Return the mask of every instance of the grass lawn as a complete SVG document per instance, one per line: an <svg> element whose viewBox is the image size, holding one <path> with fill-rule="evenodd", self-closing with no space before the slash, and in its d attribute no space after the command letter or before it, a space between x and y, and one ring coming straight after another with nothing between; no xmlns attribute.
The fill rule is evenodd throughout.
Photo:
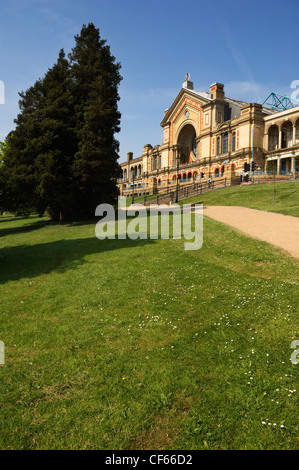
<svg viewBox="0 0 299 470"><path fill-rule="evenodd" d="M141 195L143 196L134 196L134 203L142 203L144 202L144 198L145 196ZM127 197L126 200L126 204L128 208L132 203L132 197ZM146 200L148 200L156 198L158 196L155 194L151 195L146 195Z"/></svg>
<svg viewBox="0 0 299 470"><path fill-rule="evenodd" d="M240 187L241 186L230 187L190 198L180 202L180 204L201 202L205 205L211 205L230 206L230 205L247 207L274 212L278 212L287 215L299 217L299 180L281 183L276 183L276 203L273 203L273 183L251 185Z"/></svg>
<svg viewBox="0 0 299 470"><path fill-rule="evenodd" d="M248 238L208 218L204 218L204 245L199 251L184 251L184 240L97 240L94 224L56 225L35 217L10 219L0 218L0 338L5 344L5 364L0 367L0 449L177 449L296 449L297 428L298 366L290 361L292 340L298 339L299 263L270 245ZM200 198L205 201L218 203L216 193ZM266 184L255 191L259 202L266 188ZM288 183L286 191L298 191L298 183ZM254 198L251 188L242 188L246 194ZM232 189L225 190L228 202ZM278 185L278 199L283 187Z"/></svg>

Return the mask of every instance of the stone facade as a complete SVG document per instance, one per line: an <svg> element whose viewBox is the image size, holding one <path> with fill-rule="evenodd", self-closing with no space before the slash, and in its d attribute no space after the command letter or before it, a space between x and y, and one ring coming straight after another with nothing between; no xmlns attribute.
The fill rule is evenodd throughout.
<svg viewBox="0 0 299 470"><path fill-rule="evenodd" d="M210 93L193 91L193 85L188 74L182 88L170 108L166 110L161 124L163 131L163 143L154 147L148 144L144 146L143 155L134 159L132 153L128 153L127 162L121 164L123 176L119 182L120 193L129 196L133 188L136 194L150 194L168 191L175 185L178 177L180 185L196 181L206 181L210 178L228 177L240 181L240 175L244 173L244 162L249 163L253 160L261 173L271 167L279 174L298 174L299 164L299 106L283 111L278 112L256 103L249 103L225 97L224 84L214 83L210 88Z"/></svg>

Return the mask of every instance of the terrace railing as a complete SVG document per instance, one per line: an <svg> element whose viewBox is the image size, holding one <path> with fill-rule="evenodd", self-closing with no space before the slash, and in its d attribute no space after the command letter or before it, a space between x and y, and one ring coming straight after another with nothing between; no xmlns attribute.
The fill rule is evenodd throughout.
<svg viewBox="0 0 299 470"><path fill-rule="evenodd" d="M226 178L221 178L215 180L203 182L194 182L190 184L186 184L183 186L179 186L174 190L167 193L158 194L156 197L151 196L144 196L143 200L139 202L147 206L151 204L164 204L174 203L187 198L219 189L223 188L227 186L227 182Z"/></svg>

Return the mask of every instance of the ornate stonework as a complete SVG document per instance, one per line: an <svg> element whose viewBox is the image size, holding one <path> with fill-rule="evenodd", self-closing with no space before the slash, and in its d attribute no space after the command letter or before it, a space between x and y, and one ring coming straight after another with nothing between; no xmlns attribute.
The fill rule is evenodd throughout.
<svg viewBox="0 0 299 470"><path fill-rule="evenodd" d="M209 178L221 178L232 174L234 168L234 178L239 177L244 171L244 163L250 163L253 159L260 171L266 170L269 163L275 161L277 172L281 174L293 174L299 171L299 106L285 111L278 112L256 103L248 103L226 97L223 84L217 82L210 86L210 93L194 91L190 76L186 74L185 81L175 100L165 112L161 125L163 129L163 143L157 146L145 145L142 155L136 158L130 153L126 162L121 164L123 176L119 183L121 193L129 195L133 187L137 194L148 194L154 186L158 192L168 191L179 179L181 185L200 179L205 181Z"/></svg>

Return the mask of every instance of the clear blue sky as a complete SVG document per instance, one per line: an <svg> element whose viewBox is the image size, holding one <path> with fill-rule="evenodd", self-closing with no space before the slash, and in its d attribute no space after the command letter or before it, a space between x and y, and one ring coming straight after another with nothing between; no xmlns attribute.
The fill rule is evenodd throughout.
<svg viewBox="0 0 299 470"><path fill-rule="evenodd" d="M117 136L120 143L120 162L125 161L127 152L132 151L136 157L141 155L144 144L162 144L162 129L160 125L165 109L169 107L181 88L186 72L190 73L195 90L208 92L210 84L216 81L224 83L227 96L248 101L262 102L272 91L288 95L294 91L290 87L292 81L299 80L298 28L299 12L299 0L245 0L185 0L42 0L1 0L0 9L0 79L5 85L5 104L0 104L0 141L15 127L13 121L18 112L18 92L27 89L53 65L62 47L68 54L74 44L74 35L79 34L83 24L94 23L100 30L101 37L111 46L111 52L121 64L123 80L120 87L121 132Z"/></svg>

